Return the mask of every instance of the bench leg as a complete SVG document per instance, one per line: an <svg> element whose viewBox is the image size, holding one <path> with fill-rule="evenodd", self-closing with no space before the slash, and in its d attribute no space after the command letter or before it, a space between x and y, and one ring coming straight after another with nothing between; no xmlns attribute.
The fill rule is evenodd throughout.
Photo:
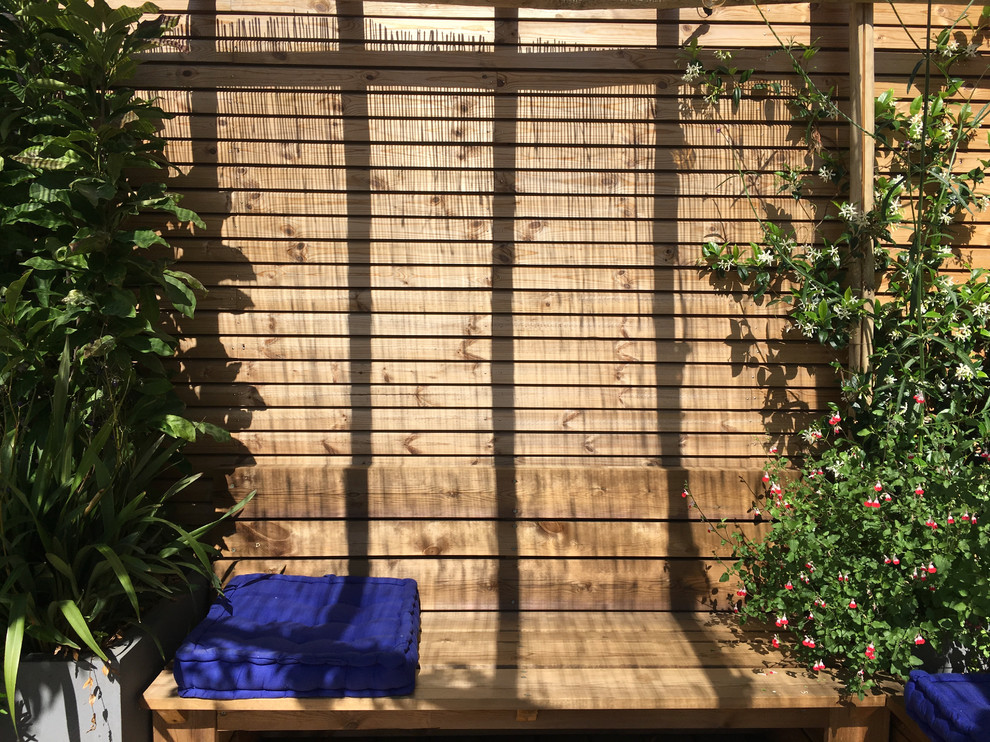
<svg viewBox="0 0 990 742"><path fill-rule="evenodd" d="M216 728L217 724L216 713L211 711L185 711L163 710L153 712L154 742L216 742L217 738Z"/></svg>
<svg viewBox="0 0 990 742"><path fill-rule="evenodd" d="M829 726L826 731L826 742L889 742L889 712L885 707L873 708L843 707L831 710L829 718Z"/></svg>

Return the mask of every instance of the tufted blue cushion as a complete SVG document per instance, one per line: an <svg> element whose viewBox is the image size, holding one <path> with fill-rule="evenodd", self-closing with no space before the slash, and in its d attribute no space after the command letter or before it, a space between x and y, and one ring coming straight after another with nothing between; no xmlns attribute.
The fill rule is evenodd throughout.
<svg viewBox="0 0 990 742"><path fill-rule="evenodd" d="M990 674L932 674L922 671L912 671L905 689L905 706L909 715L933 742L965 742L990 741Z"/></svg>
<svg viewBox="0 0 990 742"><path fill-rule="evenodd" d="M410 579L326 576L322 577L260 574L234 577L211 607L206 618L191 632L175 655L174 672L180 696L219 699L262 697L367 697L410 694L413 690L418 659L419 603L416 582Z"/></svg>

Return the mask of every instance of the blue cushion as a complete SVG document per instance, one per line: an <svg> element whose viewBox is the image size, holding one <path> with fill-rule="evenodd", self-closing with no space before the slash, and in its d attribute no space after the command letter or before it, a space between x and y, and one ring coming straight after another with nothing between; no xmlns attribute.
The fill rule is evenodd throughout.
<svg viewBox="0 0 990 742"><path fill-rule="evenodd" d="M173 670L181 697L221 699L261 697L371 697L408 694L413 691L418 660L419 602L416 581L409 579L327 576L322 577L260 574L234 577L211 607L206 618L191 632L177 652Z"/></svg>
<svg viewBox="0 0 990 742"><path fill-rule="evenodd" d="M965 674L946 673L933 674L918 670L912 671L904 693L906 709L909 715L933 742L963 742L990 741L990 674L983 673Z"/></svg>

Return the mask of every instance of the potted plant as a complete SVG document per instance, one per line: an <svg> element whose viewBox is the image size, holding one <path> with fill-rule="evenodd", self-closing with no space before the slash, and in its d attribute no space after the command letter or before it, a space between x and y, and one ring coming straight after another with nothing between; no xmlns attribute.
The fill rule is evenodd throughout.
<svg viewBox="0 0 990 742"><path fill-rule="evenodd" d="M161 110L123 85L135 68L134 54L156 42L172 25L165 18L147 19L154 6L112 8L102 0L61 0L49 3L0 0L0 286L0 524L0 624L5 632L3 669L7 706L22 734L70 740L93 727L99 739L135 738L108 726L107 695L135 672L123 668L135 631L148 634L148 610L161 599L189 593L189 570L213 581L206 526L190 531L169 519L169 499L196 477L169 473L181 463L180 448L203 433L226 436L219 428L186 419L162 359L174 355L177 341L161 330L160 305L191 317L200 283L165 261L166 243L156 231L135 226L136 215L165 212L180 220L203 224L160 182L136 183L133 174L162 168ZM75 692L83 701L80 730L67 731L63 712L61 732L31 732L21 712L36 714ZM27 690L24 683L38 655L79 662L65 682L53 680L46 668L40 690ZM157 670L146 658L137 683ZM163 476L176 482L160 487Z"/></svg>
<svg viewBox="0 0 990 742"><path fill-rule="evenodd" d="M869 132L885 170L876 174L873 208L848 200L848 169L842 154L825 148L818 126L844 119L831 91L819 90L806 70L816 50L783 43L800 82L789 101L808 148L808 168L778 171L781 189L801 203L815 190L834 189L833 201L819 217L817 240L803 246L787 224L762 218L763 241L746 247L713 241L704 247L705 265L719 276L733 275L774 301L788 304L795 331L839 352L858 331L869 349L864 363L834 363L843 398L823 420L803 433L804 447L785 457L772 445L762 491L754 498L753 515L772 524L764 539L748 540L728 523L715 524L735 549L725 577L736 576L742 584L730 597L742 617L776 625L774 644L793 652L811 671L834 670L853 692L864 693L884 677L903 677L922 662L918 648L965 646L969 664L985 662L990 649L987 619L990 614L990 383L990 278L985 270L963 267L956 248L965 235L965 219L990 207L984 183L990 160L961 166L962 154L987 121L988 108L968 101L963 79L952 71L977 56L988 22L987 10L972 23L964 16L932 38L911 78L923 91L899 102L891 90L876 99L876 129ZM688 49L688 78L715 99L728 90L788 95L779 83L752 79L753 73L710 62L695 45ZM860 293L849 276L866 255L866 271L875 263L877 296Z"/></svg>
<svg viewBox="0 0 990 742"><path fill-rule="evenodd" d="M4 436L0 446L0 563L3 579L0 608L7 618L3 670L8 700L19 732L40 739L66 739L66 719L78 719L78 731L97 731L97 739L137 738L150 721L141 715L138 697L163 664L162 654L173 649L203 609L204 591L194 592L189 579L194 572L209 576L211 549L201 541L211 526L188 531L167 518L168 499L199 476L185 475L169 487L155 488L155 480L173 466L182 441L141 433L120 424L119 410L103 410L100 402L74 388L74 375L86 361L66 347L52 394L35 394L14 412L5 404ZM14 724L0 732L0 738L15 739ZM163 601L188 594L187 600Z"/></svg>

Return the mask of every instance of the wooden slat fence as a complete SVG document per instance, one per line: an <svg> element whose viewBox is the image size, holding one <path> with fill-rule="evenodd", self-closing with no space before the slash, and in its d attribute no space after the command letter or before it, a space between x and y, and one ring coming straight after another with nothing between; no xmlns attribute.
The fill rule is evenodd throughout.
<svg viewBox="0 0 990 742"><path fill-rule="evenodd" d="M794 84L790 67L754 7L725 7L706 17L697 9L563 11L340 0L163 0L180 21L167 45L148 54L137 85L176 115L165 124L173 183L208 227L169 231L181 265L211 288L195 319L169 324L183 339L176 367L192 415L228 426L235 443L201 442L190 458L213 474L217 492L193 491L191 517L257 489L236 531L227 536L223 570L395 574L419 579L425 607L436 609L693 609L726 604L716 556L728 553L680 492L686 482L706 513L746 522L768 444L792 451L794 434L837 399L828 353L789 330L782 310L698 269L704 241L758 239L757 225L736 172L746 171L746 188L791 220L800 240L812 240L815 213L777 194L773 172L786 165L817 170L777 97L709 106L683 78L682 44L695 37L707 48L732 50L735 64ZM841 4L768 5L765 11L781 37L819 45L812 74L848 101L848 9ZM923 33L924 6L906 3L897 10L913 30L905 34L889 6L876 7L877 87L909 96L910 50ZM966 218L972 246L987 244L986 214ZM990 266L990 250L968 247L964 256ZM963 161L986 156L986 140L973 142ZM939 6L934 21L943 25L960 6ZM827 136L842 146L849 132L838 123ZM819 209L832 195L820 182L814 186ZM972 96L990 100L985 80Z"/></svg>

